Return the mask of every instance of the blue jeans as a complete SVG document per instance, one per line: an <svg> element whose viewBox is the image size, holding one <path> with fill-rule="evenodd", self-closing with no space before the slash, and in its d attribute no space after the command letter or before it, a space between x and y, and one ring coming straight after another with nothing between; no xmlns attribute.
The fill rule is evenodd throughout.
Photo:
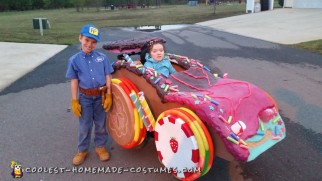
<svg viewBox="0 0 322 181"><path fill-rule="evenodd" d="M78 141L78 151L83 152L83 151L87 151L89 148L91 139L91 135L93 124L95 125L95 133L94 142L96 147L103 146L105 146L107 142L108 137L106 129L106 113L102 105L102 103L101 96L97 96L93 97L87 96L80 92L79 96L79 100L81 107L81 117L79 118Z"/></svg>

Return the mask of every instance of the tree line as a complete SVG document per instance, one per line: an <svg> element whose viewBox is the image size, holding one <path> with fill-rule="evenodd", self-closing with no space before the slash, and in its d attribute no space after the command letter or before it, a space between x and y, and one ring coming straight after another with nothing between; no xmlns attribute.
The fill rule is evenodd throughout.
<svg viewBox="0 0 322 181"><path fill-rule="evenodd" d="M10 11L12 10L17 11L21 11L39 9L48 9L67 8L79 6L84 6L103 5L103 3L107 0L0 0L0 11Z"/></svg>

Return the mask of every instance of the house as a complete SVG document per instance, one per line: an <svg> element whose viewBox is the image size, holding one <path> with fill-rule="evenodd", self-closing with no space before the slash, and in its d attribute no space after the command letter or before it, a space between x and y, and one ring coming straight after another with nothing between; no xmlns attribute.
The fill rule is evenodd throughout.
<svg viewBox="0 0 322 181"><path fill-rule="evenodd" d="M284 0L284 7L287 8L322 8L322 0Z"/></svg>

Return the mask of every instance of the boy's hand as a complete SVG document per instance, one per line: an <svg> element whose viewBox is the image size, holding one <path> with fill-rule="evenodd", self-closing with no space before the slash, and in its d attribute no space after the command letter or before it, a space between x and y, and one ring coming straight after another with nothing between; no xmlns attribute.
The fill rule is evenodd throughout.
<svg viewBox="0 0 322 181"><path fill-rule="evenodd" d="M112 95L108 93L106 93L105 97L104 106L103 106L105 110L105 112L108 112L112 104Z"/></svg>
<svg viewBox="0 0 322 181"><path fill-rule="evenodd" d="M71 106L73 112L76 117L80 117L81 115L81 105L79 103L78 99L73 99L71 100L72 104L72 108Z"/></svg>

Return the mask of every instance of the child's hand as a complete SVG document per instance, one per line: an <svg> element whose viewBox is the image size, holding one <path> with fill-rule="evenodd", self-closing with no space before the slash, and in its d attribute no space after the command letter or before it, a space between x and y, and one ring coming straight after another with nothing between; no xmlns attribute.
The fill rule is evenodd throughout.
<svg viewBox="0 0 322 181"><path fill-rule="evenodd" d="M81 115L81 105L79 103L78 99L73 99L71 100L72 104L72 107L71 108L73 112L76 117L80 117Z"/></svg>
<svg viewBox="0 0 322 181"><path fill-rule="evenodd" d="M104 106L103 106L105 110L105 112L108 112L112 104L112 98L111 94L107 93L106 93L105 97Z"/></svg>

